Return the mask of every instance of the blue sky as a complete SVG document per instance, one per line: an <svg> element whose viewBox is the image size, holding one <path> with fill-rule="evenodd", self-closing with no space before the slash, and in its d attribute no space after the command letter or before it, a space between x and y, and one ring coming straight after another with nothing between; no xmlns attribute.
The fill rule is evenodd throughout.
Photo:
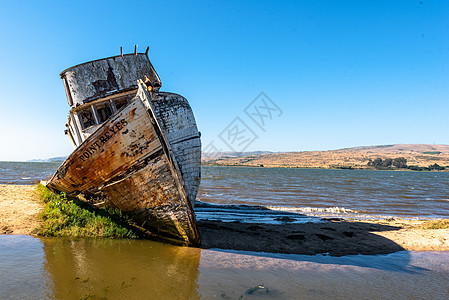
<svg viewBox="0 0 449 300"><path fill-rule="evenodd" d="M136 43L141 53L150 46L150 58L162 81L162 90L179 93L189 100L194 111L204 146L212 144L219 150L230 150L222 138L236 119L242 122L257 136L244 150L294 151L334 149L365 145L408 143L449 144L449 1L195 1L189 2L167 1L48 1L42 4L35 1L0 1L0 160L23 160L67 155L73 150L69 140L63 133L69 110L59 73L66 68L87 61L119 54L121 45L126 53L132 52ZM246 113L245 109L262 91L279 108L261 129Z"/></svg>

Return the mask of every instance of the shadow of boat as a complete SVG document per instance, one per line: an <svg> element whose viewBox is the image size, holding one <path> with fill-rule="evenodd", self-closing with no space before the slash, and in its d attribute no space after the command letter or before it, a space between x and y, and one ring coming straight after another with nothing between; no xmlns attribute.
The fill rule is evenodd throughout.
<svg viewBox="0 0 449 300"><path fill-rule="evenodd" d="M198 211L198 224L202 239L202 247L208 249L214 248L229 250L252 251L251 256L263 252L263 257L273 252L274 256L281 254L316 255L335 257L361 255L377 255L394 253L405 250L401 245L378 234L379 232L400 230L402 227L360 221L346 220L337 218L327 219L315 217L297 213L273 211L265 207L255 206L211 205L201 203L194 208ZM404 264L402 269L406 270L407 252L401 256ZM360 264L363 260L351 259L353 264ZM345 259L346 263L351 260Z"/></svg>

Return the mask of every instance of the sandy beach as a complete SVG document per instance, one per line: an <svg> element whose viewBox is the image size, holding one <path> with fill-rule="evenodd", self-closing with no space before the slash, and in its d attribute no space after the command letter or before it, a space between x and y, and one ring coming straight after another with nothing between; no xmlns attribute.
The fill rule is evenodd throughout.
<svg viewBox="0 0 449 300"><path fill-rule="evenodd" d="M34 229L39 226L39 221L37 216L43 207L43 202L39 197L36 185L18 185L0 184L0 234L18 234L31 235Z"/></svg>
<svg viewBox="0 0 449 300"><path fill-rule="evenodd" d="M330 219L323 223L290 224L288 223L281 225L236 223L228 223L216 221L198 221L203 248L215 248L277 253L301 254L312 255L321 253L336 256L356 254L386 254L403 250L418 251L449 251L449 229L422 229L423 220L407 220L399 219L377 220L354 220ZM33 229L40 225L37 216L43 207L34 185L0 185L0 234L18 234L33 235Z"/></svg>

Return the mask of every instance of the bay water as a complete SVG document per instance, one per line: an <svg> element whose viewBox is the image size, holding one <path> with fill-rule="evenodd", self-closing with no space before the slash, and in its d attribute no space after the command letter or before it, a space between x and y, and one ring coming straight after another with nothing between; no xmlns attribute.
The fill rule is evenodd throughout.
<svg viewBox="0 0 449 300"><path fill-rule="evenodd" d="M398 217L409 219L424 219L449 218L449 172L378 171L364 170L345 170L276 168L221 167L203 166L201 184L195 207L198 219L218 219L230 221L259 222L275 222L283 212L297 214L297 221L310 221L312 217L333 217L367 219ZM0 184L33 184L41 180L48 180L59 166L60 162L45 163L41 162L0 162Z"/></svg>
<svg viewBox="0 0 449 300"><path fill-rule="evenodd" d="M0 299L321 299L325 298L342 299L449 299L449 252L417 252L403 251L386 255L357 255L338 257L319 255L314 256L261 253L215 249L206 250L173 246L145 240L117 240L42 238L0 235ZM415 172L294 169L218 167L202 167L202 183L195 207L197 218L227 221L258 222L276 223L284 213L296 222L319 220L323 217L367 218L399 217L412 219L449 218L449 172ZM48 179L60 163L0 163L0 184L32 184L41 179Z"/></svg>
<svg viewBox="0 0 449 300"><path fill-rule="evenodd" d="M449 218L449 172L374 171L366 170L291 169L279 168L206 167L202 167L203 175L198 199L200 204L195 206L198 219L212 219L232 221L265 222L275 223L282 218L282 213L289 213L289 217L297 222L309 222L321 217L331 217L365 219L379 219L397 217L408 219L426 219Z"/></svg>

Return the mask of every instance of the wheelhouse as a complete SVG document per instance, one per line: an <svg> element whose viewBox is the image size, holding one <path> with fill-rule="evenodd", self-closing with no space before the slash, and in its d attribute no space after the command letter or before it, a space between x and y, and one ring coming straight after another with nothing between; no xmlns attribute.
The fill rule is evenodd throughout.
<svg viewBox="0 0 449 300"><path fill-rule="evenodd" d="M136 95L136 91L132 91L100 99L83 105L73 109L69 112L69 117L65 132L69 137L74 147L78 147L84 140L100 126L114 114L127 105Z"/></svg>
<svg viewBox="0 0 449 300"><path fill-rule="evenodd" d="M61 74L69 104L72 108L69 114L68 121L65 132L69 137L74 147L78 147L82 142L107 120L125 106L133 99L137 92L137 84L136 79L142 79L153 91L157 92L161 85L160 80L148 57L148 47L145 53L137 53L135 48L136 53L116 56L84 63L64 70Z"/></svg>

